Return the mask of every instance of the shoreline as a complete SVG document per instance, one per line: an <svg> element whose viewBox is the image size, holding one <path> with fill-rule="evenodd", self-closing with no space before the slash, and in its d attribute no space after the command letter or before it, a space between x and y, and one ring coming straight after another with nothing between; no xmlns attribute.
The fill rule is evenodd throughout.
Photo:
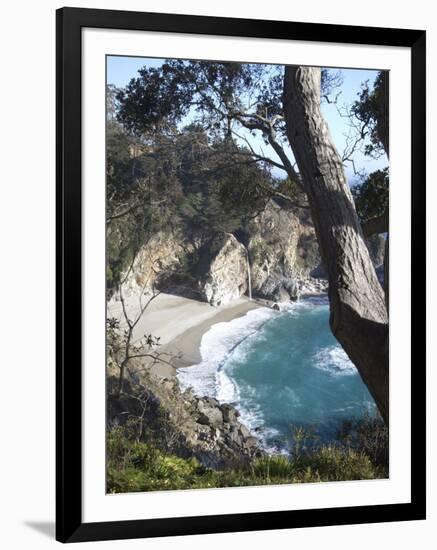
<svg viewBox="0 0 437 550"><path fill-rule="evenodd" d="M268 302L259 301L243 296L223 306L214 307L207 303L184 297L162 293L152 300L135 327L134 336L134 341L140 339L145 335L150 334L160 338L160 346L154 350L173 366L162 362L157 362L151 366L151 372L161 378L175 377L177 368L191 366L201 361L200 346L203 335L215 324L223 322L228 322L244 315L251 310L263 307L270 307ZM108 305L108 316L119 318L121 328L125 322L120 301L112 299ZM133 294L125 298L126 310L131 320L138 314L139 308L138 296Z"/></svg>
<svg viewBox="0 0 437 550"><path fill-rule="evenodd" d="M188 367L200 363L202 359L201 357L200 348L203 335L214 325L219 323L231 321L245 315L251 310L266 306L253 300L247 299L237 304L225 306L225 309L218 310L215 315L195 325L187 330L167 344L165 351L177 355L172 361L176 369L183 367Z"/></svg>

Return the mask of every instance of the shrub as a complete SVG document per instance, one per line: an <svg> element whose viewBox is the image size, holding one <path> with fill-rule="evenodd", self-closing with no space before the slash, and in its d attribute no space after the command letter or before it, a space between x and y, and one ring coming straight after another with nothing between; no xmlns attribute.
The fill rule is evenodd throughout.
<svg viewBox="0 0 437 550"><path fill-rule="evenodd" d="M358 452L351 449L334 446L323 446L317 451L311 454L303 456L297 460L297 479L304 481L342 481L372 479L380 477L380 472L373 465L368 456L361 452Z"/></svg>
<svg viewBox="0 0 437 550"><path fill-rule="evenodd" d="M118 493L163 490L189 489L300 483L375 479L387 477L384 468L374 464L363 451L356 450L344 445L321 446L301 454L289 457L282 455L265 455L249 465L217 471L203 467L195 458L181 458L156 447L154 443L133 440L124 425L108 428L107 447L107 492Z"/></svg>
<svg viewBox="0 0 437 550"><path fill-rule="evenodd" d="M384 473L385 477L388 477L389 469L389 434L388 429L381 418L377 416L366 415L363 419L351 421L344 421L338 434L342 444L368 456L374 466L378 468Z"/></svg>

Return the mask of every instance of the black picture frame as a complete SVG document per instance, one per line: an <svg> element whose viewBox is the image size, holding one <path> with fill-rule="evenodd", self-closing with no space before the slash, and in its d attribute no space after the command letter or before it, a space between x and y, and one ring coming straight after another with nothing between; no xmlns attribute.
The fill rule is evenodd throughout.
<svg viewBox="0 0 437 550"><path fill-rule="evenodd" d="M425 518L425 319L424 311L425 249L425 63L426 33L421 30L413 30L255 20L72 8L61 8L56 13L57 37L57 296L56 332L57 352L56 415L56 456L57 472L56 539L62 542L89 541L318 526L416 520ZM412 402L411 503L254 513L207 516L82 523L82 464L81 401L82 306L81 125L81 31L84 27L199 34L404 47L411 48L412 166L411 171L412 193L412 317L411 396Z"/></svg>

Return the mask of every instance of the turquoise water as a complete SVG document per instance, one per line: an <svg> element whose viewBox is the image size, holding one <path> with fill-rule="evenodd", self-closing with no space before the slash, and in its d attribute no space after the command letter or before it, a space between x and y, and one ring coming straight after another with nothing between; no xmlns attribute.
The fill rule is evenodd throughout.
<svg viewBox="0 0 437 550"><path fill-rule="evenodd" d="M329 306L326 298L313 298L304 300L279 313L268 310L255 310L244 317L231 322L214 325L202 342L202 363L196 367L191 367L182 374L183 384L192 386L198 394L207 394L217 397L220 401L233 403L242 413L242 420L262 436L267 447L289 447L293 426L303 426L313 431L324 442L335 440L343 419L361 418L367 413L374 413L376 409L373 400L355 368L333 336L329 327Z"/></svg>

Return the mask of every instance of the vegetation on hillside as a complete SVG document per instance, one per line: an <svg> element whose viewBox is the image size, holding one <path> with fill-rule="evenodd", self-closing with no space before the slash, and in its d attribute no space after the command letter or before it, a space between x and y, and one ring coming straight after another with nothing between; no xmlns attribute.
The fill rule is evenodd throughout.
<svg viewBox="0 0 437 550"><path fill-rule="evenodd" d="M107 285L110 292L119 285L122 272L129 266L139 249L157 232L181 234L189 239L191 235L200 238L220 232L235 232L242 229L246 223L264 208L270 197L292 197L297 190L288 180L279 180L265 164L253 161L247 149L219 136L212 140L200 126L192 124L180 129L174 127L162 135L150 134L139 137L110 115L107 124ZM108 88L108 98L114 91Z"/></svg>
<svg viewBox="0 0 437 550"><path fill-rule="evenodd" d="M331 311L333 330L373 392L376 401L387 422L388 354L388 323L382 290L376 277L361 235L361 226L388 211L388 169L368 175L351 194L343 170L344 159L331 154L335 149L323 127L323 121L315 98L329 96L329 72L311 68L290 68L230 63L210 63L172 60L157 68L144 68L123 91L108 87L107 134L107 285L109 295L120 285L122 276L140 249L158 232L202 236L222 232L243 233L245 224L260 212L272 197L284 208L303 208L311 214L319 233L319 241L329 272L332 298L339 283L354 296L367 296L366 301L343 302L347 293L338 294ZM288 456L272 454L227 470L212 470L168 445L162 445L156 434L164 432L157 413L154 427L115 423L107 427L107 492L123 492L385 478L388 474L388 430L379 418L343 424L337 445L324 445L314 441L299 427L295 427L293 452ZM384 133L386 78L381 72L374 89L365 86L351 113L360 122L362 139L367 136L366 153L374 156L388 151L388 141ZM121 400L124 368L141 352L131 346L132 328L129 323L121 347L112 358L120 370L118 388L110 397ZM340 232L332 230L345 224L356 239L358 255L349 259ZM248 137L259 133L270 153L255 152ZM329 173L318 162L328 151L336 168ZM158 356L151 335L145 335L147 355ZM319 122L318 134L326 140L312 139L310 120ZM275 170L282 170L286 176L281 180L275 176ZM288 158L291 145L297 163ZM358 281L357 275L364 271L367 276ZM359 255L360 269L353 269ZM300 138L306 135L305 148ZM297 87L302 97L295 97Z"/></svg>
<svg viewBox="0 0 437 550"><path fill-rule="evenodd" d="M112 493L137 492L145 491L244 486L375 479L388 478L388 433L380 419L369 418L361 421L348 423L343 426L340 443L329 445L319 445L311 442L311 437L301 427L294 430L295 438L294 449L290 456L279 454L265 455L248 465L222 470L214 470L203 467L196 458L182 458L159 446L157 442L140 440L135 436L138 430L125 426L114 426L108 431L107 444L107 492Z"/></svg>

